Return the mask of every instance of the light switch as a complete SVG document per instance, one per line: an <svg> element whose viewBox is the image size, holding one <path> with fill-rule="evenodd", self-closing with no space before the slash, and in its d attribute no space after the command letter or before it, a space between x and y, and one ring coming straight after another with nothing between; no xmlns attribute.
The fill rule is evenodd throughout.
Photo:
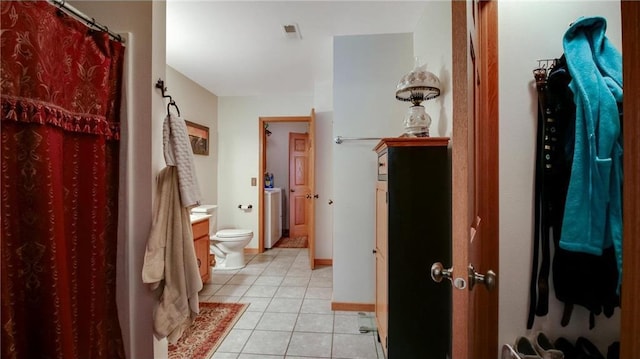
<svg viewBox="0 0 640 359"><path fill-rule="evenodd" d="M257 184L257 179L256 177L252 177L251 180L251 186L256 186Z"/></svg>

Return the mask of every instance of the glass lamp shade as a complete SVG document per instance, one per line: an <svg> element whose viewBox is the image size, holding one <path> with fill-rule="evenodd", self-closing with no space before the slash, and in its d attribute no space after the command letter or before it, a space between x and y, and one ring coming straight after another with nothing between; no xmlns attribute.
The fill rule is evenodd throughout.
<svg viewBox="0 0 640 359"><path fill-rule="evenodd" d="M439 96L441 91L440 86L440 81L436 75L426 70L426 65L420 66L417 56L415 62L415 66L413 70L401 78L396 88L396 99L403 101L409 101L413 103L404 119L405 135L413 137L429 137L429 127L431 123L431 119L421 104L423 101L435 98Z"/></svg>
<svg viewBox="0 0 640 359"><path fill-rule="evenodd" d="M418 61L416 58L416 65L413 70L401 78L396 88L396 99L403 101L410 101L415 105L420 105L421 102L427 100L440 96L440 81L436 75L426 70L426 65L418 66Z"/></svg>
<svg viewBox="0 0 640 359"><path fill-rule="evenodd" d="M429 137L429 127L431 123L431 118L426 112L424 107L420 105L410 107L406 115L404 120L405 134L411 137Z"/></svg>

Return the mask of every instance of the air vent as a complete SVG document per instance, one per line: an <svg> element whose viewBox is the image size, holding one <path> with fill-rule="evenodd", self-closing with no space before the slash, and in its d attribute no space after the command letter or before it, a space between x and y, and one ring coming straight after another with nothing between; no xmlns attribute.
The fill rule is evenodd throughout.
<svg viewBox="0 0 640 359"><path fill-rule="evenodd" d="M295 23L289 23L291 24L286 24L282 25L283 35L284 33L285 38L290 39L301 39L302 37L300 33L298 25Z"/></svg>

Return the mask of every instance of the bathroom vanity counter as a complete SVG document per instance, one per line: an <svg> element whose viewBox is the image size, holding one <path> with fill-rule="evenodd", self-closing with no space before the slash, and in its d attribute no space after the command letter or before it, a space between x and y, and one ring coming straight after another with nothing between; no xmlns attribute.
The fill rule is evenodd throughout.
<svg viewBox="0 0 640 359"><path fill-rule="evenodd" d="M210 276L209 253L209 246L210 242L209 235L209 222L212 215L204 214L190 214L194 241L194 245L198 266L203 283L205 283L209 280Z"/></svg>
<svg viewBox="0 0 640 359"><path fill-rule="evenodd" d="M212 215L208 214L196 213L194 214L190 214L191 225L192 224L193 224L201 222L212 217Z"/></svg>

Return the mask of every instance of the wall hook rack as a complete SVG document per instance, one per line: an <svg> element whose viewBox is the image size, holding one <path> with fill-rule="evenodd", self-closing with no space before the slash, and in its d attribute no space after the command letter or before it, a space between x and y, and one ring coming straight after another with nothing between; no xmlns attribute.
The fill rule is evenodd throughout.
<svg viewBox="0 0 640 359"><path fill-rule="evenodd" d="M155 87L160 89L162 93L162 97L165 98L169 98L169 102L167 105L167 115L170 115L170 106L174 106L177 112L179 118L180 116L180 111L176 103L171 96L166 94L167 89L163 80L161 78L156 82Z"/></svg>

